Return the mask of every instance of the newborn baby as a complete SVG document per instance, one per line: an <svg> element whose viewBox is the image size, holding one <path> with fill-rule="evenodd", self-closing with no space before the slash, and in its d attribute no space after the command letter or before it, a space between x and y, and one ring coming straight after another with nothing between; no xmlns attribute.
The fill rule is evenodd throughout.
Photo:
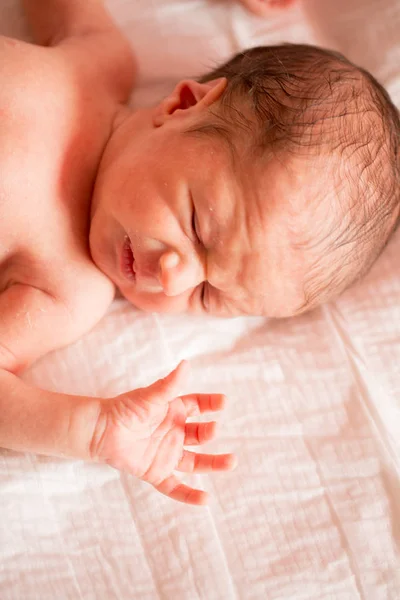
<svg viewBox="0 0 400 600"><path fill-rule="evenodd" d="M77 397L32 388L16 374L49 351L75 341L101 319L113 299L116 285L136 307L156 311L186 311L226 316L256 313L274 317L295 315L335 296L369 268L393 232L399 215L399 118L384 89L369 75L337 54L303 45L253 49L239 55L199 81L184 80L155 107L134 111L127 106L135 71L130 49L99 0L24 0L24 4L37 46L1 37L0 140L0 447L104 462L142 478L173 499L200 505L206 494L180 483L173 471L193 472L231 469L235 457L190 453L184 446L204 443L215 435L215 423L186 423L187 417L224 407L221 394L178 396L187 368L184 362L167 377L151 386L108 399Z"/></svg>

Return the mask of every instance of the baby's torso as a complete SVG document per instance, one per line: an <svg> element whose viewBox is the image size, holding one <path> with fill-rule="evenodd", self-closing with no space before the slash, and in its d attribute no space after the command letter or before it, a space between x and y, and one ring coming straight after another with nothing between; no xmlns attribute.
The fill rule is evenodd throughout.
<svg viewBox="0 0 400 600"><path fill-rule="evenodd" d="M113 285L95 266L90 257L88 239L91 192L99 161L109 132L113 114L112 102L101 99L90 86L86 89L68 69L54 61L51 50L0 37L0 293L13 283L18 282L43 289L70 303L75 296L89 312L92 303L108 305L113 297Z"/></svg>

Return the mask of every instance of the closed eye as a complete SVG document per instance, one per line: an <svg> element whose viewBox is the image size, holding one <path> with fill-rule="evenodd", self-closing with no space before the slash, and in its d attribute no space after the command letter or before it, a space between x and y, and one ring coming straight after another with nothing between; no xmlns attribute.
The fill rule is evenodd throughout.
<svg viewBox="0 0 400 600"><path fill-rule="evenodd" d="M202 239L200 228L196 211L192 196L190 193L192 204L192 221L191 225L193 236L198 245L204 246ZM209 285L207 281L203 281L198 287L199 291L199 297L202 308L205 312L209 310Z"/></svg>
<svg viewBox="0 0 400 600"><path fill-rule="evenodd" d="M197 216L196 211L197 210L193 209L192 218L192 231L195 237L197 242L200 244L202 244L201 234Z"/></svg>
<svg viewBox="0 0 400 600"><path fill-rule="evenodd" d="M202 307L204 311L208 312L210 307L209 301L210 289L209 283L205 281L201 284L200 289L200 298Z"/></svg>
<svg viewBox="0 0 400 600"><path fill-rule="evenodd" d="M197 243L204 245L203 244L200 228L197 214L196 209L191 191L189 189L189 197L191 206L192 214L191 226L193 237Z"/></svg>

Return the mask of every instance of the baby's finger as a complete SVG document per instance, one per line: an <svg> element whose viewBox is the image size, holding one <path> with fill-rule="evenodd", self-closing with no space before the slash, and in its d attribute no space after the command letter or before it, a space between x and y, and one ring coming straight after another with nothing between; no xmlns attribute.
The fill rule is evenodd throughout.
<svg viewBox="0 0 400 600"><path fill-rule="evenodd" d="M187 423L185 427L185 434L184 445L197 445L202 444L214 438L216 433L216 428L217 424L214 420L213 422L199 423Z"/></svg>
<svg viewBox="0 0 400 600"><path fill-rule="evenodd" d="M158 485L154 487L163 494L174 500L188 504L197 505L205 505L208 501L208 494L204 491L192 488L180 482L178 478L173 475L171 475Z"/></svg>
<svg viewBox="0 0 400 600"><path fill-rule="evenodd" d="M143 399L154 404L163 404L173 400L179 395L180 388L187 376L189 364L187 361L181 361L176 368L165 377L158 380L148 387L143 390Z"/></svg>
<svg viewBox="0 0 400 600"><path fill-rule="evenodd" d="M217 455L196 453L184 450L180 461L176 469L178 471L189 473L194 473L216 471L228 471L234 469L237 463L236 457L232 454L225 454Z"/></svg>
<svg viewBox="0 0 400 600"><path fill-rule="evenodd" d="M181 397L186 409L187 416L192 416L207 412L214 412L221 411L225 407L226 401L226 396L222 394L189 394Z"/></svg>

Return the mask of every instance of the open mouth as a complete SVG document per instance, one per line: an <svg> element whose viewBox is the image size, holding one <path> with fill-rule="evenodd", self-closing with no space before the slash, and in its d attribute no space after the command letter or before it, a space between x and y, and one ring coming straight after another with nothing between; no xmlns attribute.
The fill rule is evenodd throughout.
<svg viewBox="0 0 400 600"><path fill-rule="evenodd" d="M128 236L125 236L122 252L121 269L124 276L131 281L135 281L134 258L132 250L131 242Z"/></svg>

